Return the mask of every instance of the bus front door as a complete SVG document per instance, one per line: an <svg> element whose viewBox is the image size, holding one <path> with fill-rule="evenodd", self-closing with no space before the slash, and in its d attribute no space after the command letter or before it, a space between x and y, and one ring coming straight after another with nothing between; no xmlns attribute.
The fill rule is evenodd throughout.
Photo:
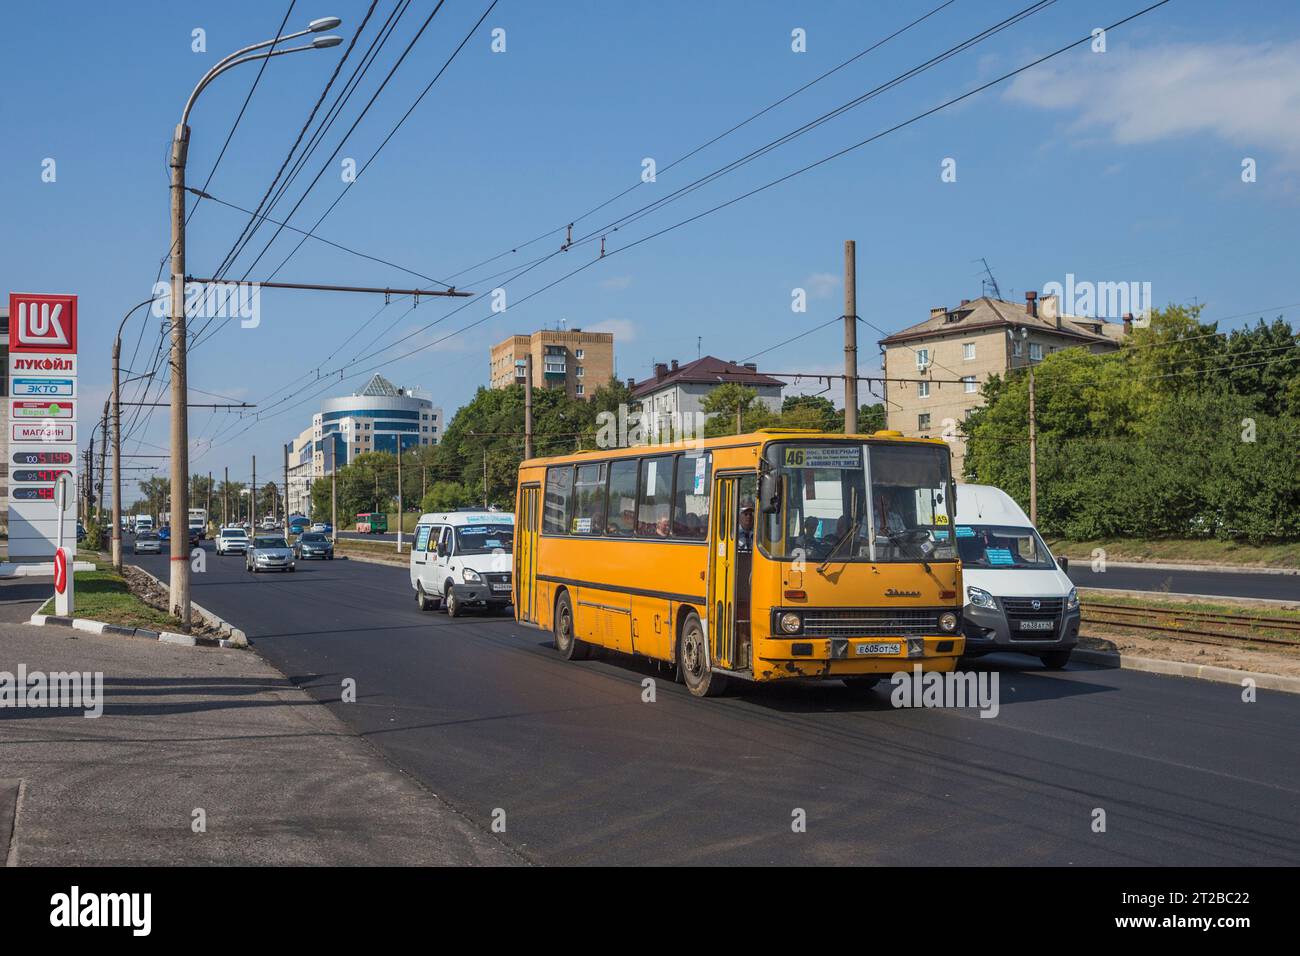
<svg viewBox="0 0 1300 956"><path fill-rule="evenodd" d="M536 622L536 548L540 517L540 511L538 503L539 488L536 484L521 487L516 529L514 578L516 619L522 622Z"/></svg>
<svg viewBox="0 0 1300 956"><path fill-rule="evenodd" d="M714 490L711 511L708 627L710 640L710 656L713 664L728 669L734 668L735 652L735 620L734 591L736 567L736 522L738 479L734 476L717 476L714 481Z"/></svg>

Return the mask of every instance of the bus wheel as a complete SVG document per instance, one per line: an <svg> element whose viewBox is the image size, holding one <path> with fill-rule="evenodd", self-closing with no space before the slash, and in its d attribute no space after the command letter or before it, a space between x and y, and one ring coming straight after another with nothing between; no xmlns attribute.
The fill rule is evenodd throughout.
<svg viewBox="0 0 1300 956"><path fill-rule="evenodd" d="M567 592L560 595L556 603L554 626L554 639L556 648L561 657L567 660L583 660L589 657L589 645L575 637L575 633L573 612L569 596Z"/></svg>
<svg viewBox="0 0 1300 956"><path fill-rule="evenodd" d="M699 616L693 611L688 613L682 625L678 650L678 667L685 684L693 696L702 697L717 696L725 691L727 680L725 676L712 672L708 662L708 653Z"/></svg>
<svg viewBox="0 0 1300 956"><path fill-rule="evenodd" d="M868 696L880 681L880 677L855 676L851 677L843 678L843 682L852 694L862 696Z"/></svg>

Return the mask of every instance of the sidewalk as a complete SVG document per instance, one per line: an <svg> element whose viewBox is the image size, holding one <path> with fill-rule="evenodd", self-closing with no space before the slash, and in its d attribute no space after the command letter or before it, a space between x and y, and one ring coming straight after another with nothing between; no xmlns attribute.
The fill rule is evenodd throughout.
<svg viewBox="0 0 1300 956"><path fill-rule="evenodd" d="M21 865L365 865L515 864L523 860L386 762L373 748L252 652L231 649L179 647L144 640L0 622L0 671L102 671L105 699L103 716L92 720L66 710L0 708L0 825L4 824L20 779L23 783L10 847L8 827L0 826L0 860ZM191 832L194 809L206 812L206 833ZM0 605L6 601L9 588L0 585Z"/></svg>

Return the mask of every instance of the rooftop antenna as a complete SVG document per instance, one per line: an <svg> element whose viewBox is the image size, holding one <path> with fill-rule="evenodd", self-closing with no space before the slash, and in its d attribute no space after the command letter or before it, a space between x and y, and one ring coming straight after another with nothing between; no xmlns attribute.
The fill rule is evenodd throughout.
<svg viewBox="0 0 1300 956"><path fill-rule="evenodd" d="M999 286L985 258L981 257L979 260L983 265L987 279L982 279L982 293L987 286L991 286L994 292L995 298L999 300L1003 299Z"/></svg>

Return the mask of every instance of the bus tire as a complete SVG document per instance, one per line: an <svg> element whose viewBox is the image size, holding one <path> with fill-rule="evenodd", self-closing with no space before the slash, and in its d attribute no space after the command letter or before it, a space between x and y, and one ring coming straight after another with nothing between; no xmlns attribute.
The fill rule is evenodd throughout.
<svg viewBox="0 0 1300 956"><path fill-rule="evenodd" d="M683 619L678 640L678 665L683 681L692 695L701 698L718 696L726 690L727 676L713 672L708 660L708 651L700 618L696 612L690 610Z"/></svg>
<svg viewBox="0 0 1300 956"><path fill-rule="evenodd" d="M567 592L562 592L556 602L553 626L554 639L556 650L563 659L572 661L587 659L590 655L590 648L588 644L576 638L573 612L571 601Z"/></svg>
<svg viewBox="0 0 1300 956"><path fill-rule="evenodd" d="M877 676L854 676L850 677L842 678L843 682L850 692L856 695L865 696L869 695L880 681L882 679Z"/></svg>

